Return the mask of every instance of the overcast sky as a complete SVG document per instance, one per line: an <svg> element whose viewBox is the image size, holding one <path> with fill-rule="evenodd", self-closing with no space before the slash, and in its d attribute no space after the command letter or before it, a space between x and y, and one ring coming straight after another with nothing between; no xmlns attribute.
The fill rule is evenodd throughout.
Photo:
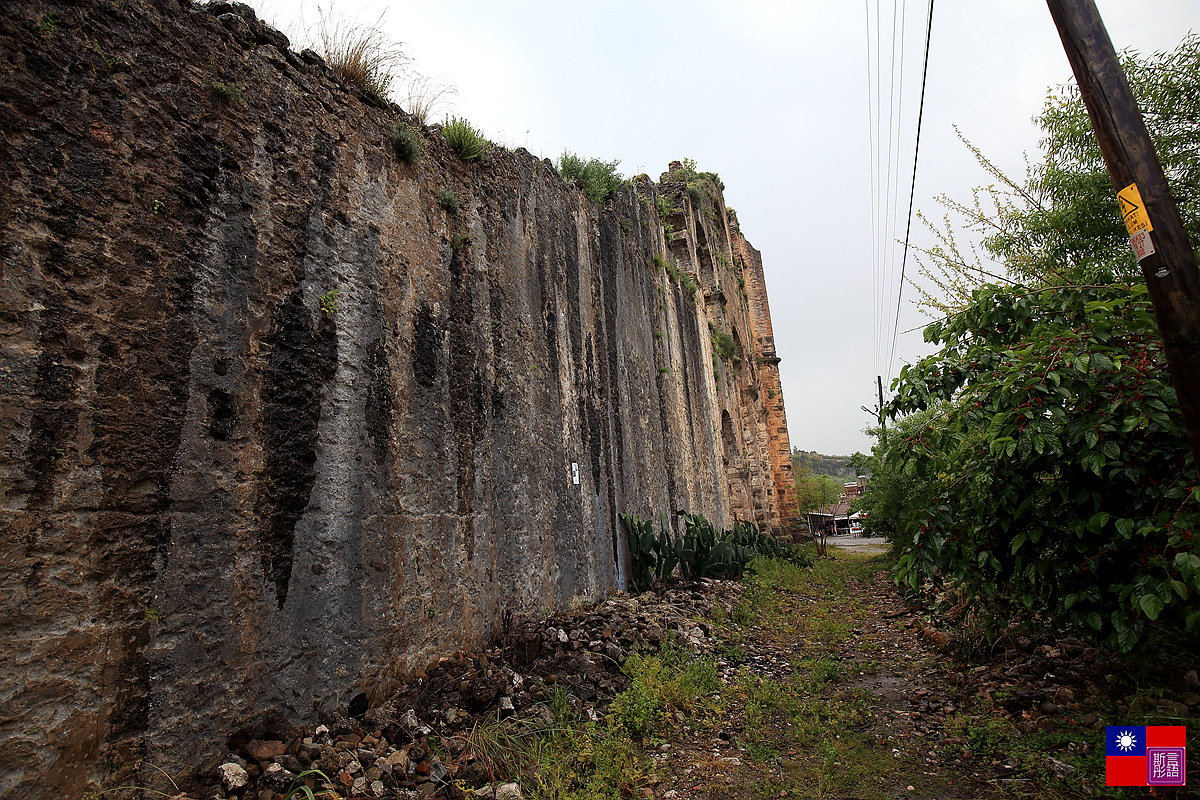
<svg viewBox="0 0 1200 800"><path fill-rule="evenodd" d="M927 3L884 0L685 2L678 0L612 0L602 3L472 0L384 3L337 0L332 15L380 25L407 50L420 72L458 90L444 109L465 117L494 141L554 159L566 149L585 157L620 160L624 176L645 172L657 179L672 159L694 158L701 170L719 172L746 237L763 253L792 446L831 455L870 450L872 440L861 431L874 420L860 408L875 406L875 376L882 373L885 389L902 364L929 351L918 330L898 336L895 361L889 361L898 285L878 278L880 270L899 270L901 252L889 239L904 237ZM954 125L1010 176L1024 176L1026 154L1036 159L1039 133L1030 118L1041 110L1048 89L1073 79L1046 5L1038 0L943 0L935 5L915 206L936 220L942 217L937 194L969 200L971 188L992 182L953 133ZM1200 31L1200 0L1096 0L1115 46L1149 52L1173 49L1188 31ZM872 153L874 101L868 101L868 73L876 67L876 16L882 53L882 155L875 174L885 181L888 140L894 136L892 233L873 241ZM316 21L316 2L256 0L260 15L297 39L297 20ZM898 327L902 333L929 321L910 303L916 293L906 287ZM914 221L912 243L928 246L932 237ZM892 30L898 32L893 73ZM917 275L910 250L907 274Z"/></svg>

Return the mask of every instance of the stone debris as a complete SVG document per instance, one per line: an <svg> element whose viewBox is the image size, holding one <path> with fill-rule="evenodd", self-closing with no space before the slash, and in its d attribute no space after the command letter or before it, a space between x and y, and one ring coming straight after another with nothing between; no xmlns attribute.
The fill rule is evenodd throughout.
<svg viewBox="0 0 1200 800"><path fill-rule="evenodd" d="M217 769L218 777L227 794L243 788L249 783L250 777L245 768L238 764L234 763L225 763L220 765Z"/></svg>
<svg viewBox="0 0 1200 800"><path fill-rule="evenodd" d="M505 783L497 786L495 790L495 800L523 800L520 788L517 783Z"/></svg>
<svg viewBox="0 0 1200 800"><path fill-rule="evenodd" d="M752 674L762 681L794 676L796 654L771 645L755 626L725 623L742 643L732 650L716 637L709 621L716 613L728 619L743 590L742 583L700 580L638 595L619 595L597 604L582 605L544 620L512 620L487 650L441 658L373 703L361 721L334 714L322 724L237 746L215 774L215 799L280 800L297 775L318 769L332 778L345 795L421 800L448 797L487 800L523 800L519 784L494 784L469 751L466 735L483 716L515 717L546 728L556 721L547 701L563 694L578 715L600 721L609 703L627 684L619 665L633 650L654 651L667 639L694 653L713 656L721 682L728 686ZM1007 714L1022 732L1084 726L1100 730L1107 722L1096 713L1109 707L1112 665L1099 651L1071 638L1038 644L1018 636L990 654L984 663L970 665L931 654L941 640L918 612L896 608L899 602L891 588L862 594L879 612L860 622L834 655L845 666L878 660L890 665L886 670L843 674L840 688L868 687L876 700L869 710L879 747L919 751L929 775L977 768L1008 781L1015 768L1005 763L984 766L961 733L961 716L982 700ZM650 758L679 765L677 774L698 792L708 774L691 771L696 759L730 772L745 764L736 744L742 730L736 718L713 730L705 741L660 744ZM1183 676L1184 691L1170 699L1127 697L1117 707L1132 714L1155 710L1184 716L1200 703L1187 675ZM1083 780L1057 753L1045 753L1045 770L1061 779ZM669 798L674 789L662 783L643 796ZM957 720L955 733L946 731Z"/></svg>
<svg viewBox="0 0 1200 800"><path fill-rule="evenodd" d="M547 727L555 720L545 701L563 691L576 712L596 722L627 680L619 666L632 651L656 651L667 639L700 655L713 655L719 645L707 621L718 608L728 613L741 597L742 584L729 581L678 582L656 593L620 594L598 603L581 605L543 620L513 619L488 649L478 653L461 652L438 660L370 705L361 721L337 714L296 731L274 731L278 738L252 739L237 746L213 776L219 785L214 796L280 800L300 775L317 769L331 778L344 794L367 797L397 797L409 800L448 794L452 783L461 781L480 800L523 800L518 783L492 784L465 751L465 734L483 715L520 716ZM731 681L743 666L773 677L788 674L792 669L785 654L750 654L736 662L716 657L721 677ZM443 761L430 747L452 756Z"/></svg>

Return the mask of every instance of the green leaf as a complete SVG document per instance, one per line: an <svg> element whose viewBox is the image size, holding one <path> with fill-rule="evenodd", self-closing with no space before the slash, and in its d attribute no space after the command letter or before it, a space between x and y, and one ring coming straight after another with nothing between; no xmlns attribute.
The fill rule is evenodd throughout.
<svg viewBox="0 0 1200 800"><path fill-rule="evenodd" d="M1015 554L1020 547L1028 538L1026 534L1020 533L1012 541L1010 553Z"/></svg>
<svg viewBox="0 0 1200 800"><path fill-rule="evenodd" d="M1120 625L1116 621L1116 612L1114 612L1114 626L1116 634L1116 642L1119 650L1123 652L1127 652L1133 649L1137 644L1139 637L1137 630L1132 626L1124 623L1124 614Z"/></svg>
<svg viewBox="0 0 1200 800"><path fill-rule="evenodd" d="M1079 595L1075 593L1068 593L1064 599L1064 609L1069 610L1079 599Z"/></svg>
<svg viewBox="0 0 1200 800"><path fill-rule="evenodd" d="M1176 554L1174 561L1175 566L1183 573L1185 577L1190 577L1200 571L1200 558L1191 553L1181 552Z"/></svg>
<svg viewBox="0 0 1200 800"><path fill-rule="evenodd" d="M1103 619L1100 613L1094 610L1085 616L1084 620L1088 626L1097 631L1101 629L1103 624Z"/></svg>
<svg viewBox="0 0 1200 800"><path fill-rule="evenodd" d="M1188 590L1187 585L1180 581L1172 579L1170 582L1172 587L1181 599L1186 599Z"/></svg>
<svg viewBox="0 0 1200 800"><path fill-rule="evenodd" d="M1139 600L1139 605L1141 609L1150 620L1156 620L1165 606L1163 602L1157 595L1151 594L1145 594Z"/></svg>

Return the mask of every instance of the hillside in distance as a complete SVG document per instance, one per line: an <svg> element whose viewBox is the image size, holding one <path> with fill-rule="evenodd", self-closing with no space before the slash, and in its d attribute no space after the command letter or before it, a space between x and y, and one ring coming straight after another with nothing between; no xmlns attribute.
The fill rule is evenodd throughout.
<svg viewBox="0 0 1200 800"><path fill-rule="evenodd" d="M805 468L813 474L822 474L849 480L855 479L856 475L854 468L849 465L851 456L845 455L825 455L810 451L793 449L792 454L793 467L795 474L800 474Z"/></svg>

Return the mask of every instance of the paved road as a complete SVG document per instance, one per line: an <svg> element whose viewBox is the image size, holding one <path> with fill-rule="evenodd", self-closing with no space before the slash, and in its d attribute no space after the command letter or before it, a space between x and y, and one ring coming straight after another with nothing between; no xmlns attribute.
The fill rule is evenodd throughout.
<svg viewBox="0 0 1200 800"><path fill-rule="evenodd" d="M878 537L855 536L847 534L828 537L827 543L846 550L857 552L880 553L884 552L889 548L886 539Z"/></svg>

